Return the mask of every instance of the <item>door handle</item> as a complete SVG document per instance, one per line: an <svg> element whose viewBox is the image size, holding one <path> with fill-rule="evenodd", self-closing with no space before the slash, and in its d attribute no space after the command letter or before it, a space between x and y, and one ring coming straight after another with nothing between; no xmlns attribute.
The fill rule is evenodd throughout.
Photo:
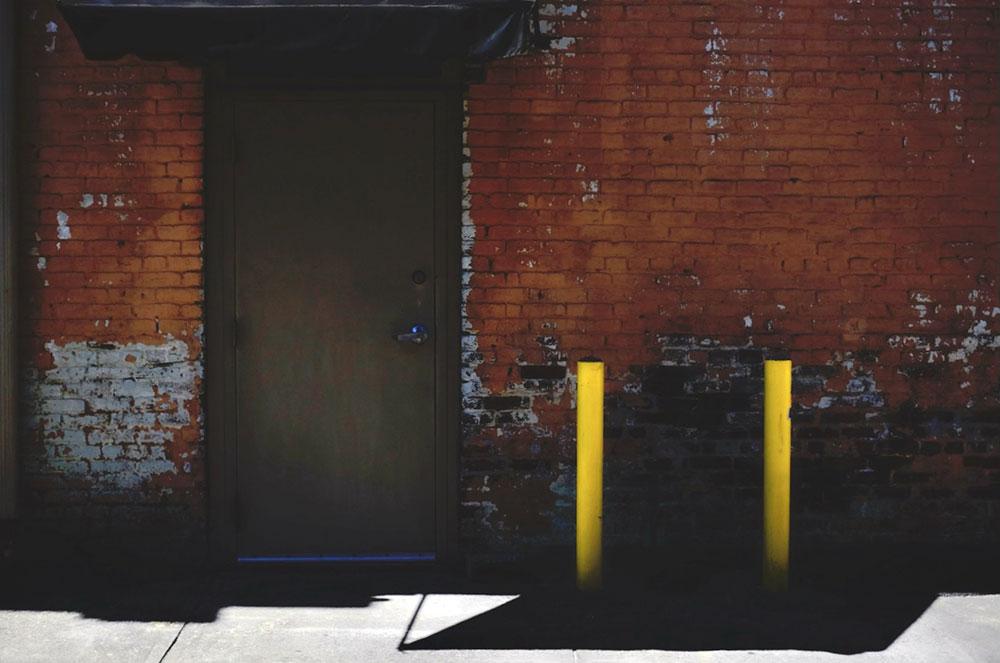
<svg viewBox="0 0 1000 663"><path fill-rule="evenodd" d="M405 343L408 342L417 345L422 344L428 340L430 335L426 327L421 324L414 324L408 331L397 333L393 336L397 342Z"/></svg>

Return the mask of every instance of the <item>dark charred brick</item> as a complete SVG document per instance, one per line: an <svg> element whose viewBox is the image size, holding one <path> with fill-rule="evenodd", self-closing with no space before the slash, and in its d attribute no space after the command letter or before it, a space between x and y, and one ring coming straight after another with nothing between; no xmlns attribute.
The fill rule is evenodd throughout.
<svg viewBox="0 0 1000 663"><path fill-rule="evenodd" d="M879 486L874 488L874 495L881 498L900 500L904 500L910 496L912 492L911 488L907 486Z"/></svg>
<svg viewBox="0 0 1000 663"><path fill-rule="evenodd" d="M956 494L954 490L947 488L921 487L919 494L920 497L930 499L944 499L953 497Z"/></svg>
<svg viewBox="0 0 1000 663"><path fill-rule="evenodd" d="M828 410L823 412L820 416L820 423L831 425L834 424L843 424L858 423L864 421L864 412L860 411L855 407L850 409Z"/></svg>
<svg viewBox="0 0 1000 663"><path fill-rule="evenodd" d="M823 427L796 427L793 431L793 439L803 439L807 440L828 438L837 435L836 431Z"/></svg>
<svg viewBox="0 0 1000 663"><path fill-rule="evenodd" d="M734 467L738 470L747 470L761 473L763 470L763 458L758 455L750 457L740 456L734 458Z"/></svg>
<svg viewBox="0 0 1000 663"><path fill-rule="evenodd" d="M924 441L919 444L920 453L927 456L940 454L943 450L943 446L940 442L932 441Z"/></svg>
<svg viewBox="0 0 1000 663"><path fill-rule="evenodd" d="M489 413L463 411L462 418L463 425L474 427L480 427L492 425L494 419L493 415Z"/></svg>
<svg viewBox="0 0 1000 663"><path fill-rule="evenodd" d="M893 474L892 480L897 483L904 484L924 484L928 482L932 479L933 475L929 473L915 472L898 472Z"/></svg>
<svg viewBox="0 0 1000 663"><path fill-rule="evenodd" d="M567 370L565 366L551 365L521 365L519 368L520 375L523 380L546 380L559 381L565 379Z"/></svg>
<svg viewBox="0 0 1000 663"><path fill-rule="evenodd" d="M683 465L687 468L700 470L705 469L718 469L731 468L733 464L733 459L729 457L699 456L685 458Z"/></svg>
<svg viewBox="0 0 1000 663"><path fill-rule="evenodd" d="M708 364L712 366L734 366L737 362L738 353L736 350L724 349L713 349L708 352Z"/></svg>
<svg viewBox="0 0 1000 663"><path fill-rule="evenodd" d="M978 499L989 499L991 500L1000 499L1000 484L994 484L994 485L978 487L969 487L966 492L970 497Z"/></svg>
<svg viewBox="0 0 1000 663"><path fill-rule="evenodd" d="M477 459L468 459L463 462L463 468L470 473L480 473L494 471L503 468L506 464L498 465L497 460Z"/></svg>
<svg viewBox="0 0 1000 663"><path fill-rule="evenodd" d="M862 461L876 470L885 471L893 471L907 466L912 463L912 458L900 456L875 456Z"/></svg>
<svg viewBox="0 0 1000 663"><path fill-rule="evenodd" d="M551 472L551 463L544 459L514 459L510 461L510 469L520 472L525 472L533 474L547 474Z"/></svg>
<svg viewBox="0 0 1000 663"><path fill-rule="evenodd" d="M704 373L704 369L698 367L662 366L648 368L642 379L642 392L662 396L680 396L686 393L686 386Z"/></svg>
<svg viewBox="0 0 1000 663"><path fill-rule="evenodd" d="M528 398L523 397L501 396L489 396L481 399L481 407L487 410L502 411L506 411L526 408L529 404Z"/></svg>
<svg viewBox="0 0 1000 663"><path fill-rule="evenodd" d="M918 364L912 365L900 366L899 371L911 379L938 379L945 375L945 366L937 364Z"/></svg>
<svg viewBox="0 0 1000 663"><path fill-rule="evenodd" d="M920 450L920 446L918 442L912 439L894 439L887 442L887 447L890 452L896 454L917 454Z"/></svg>
<svg viewBox="0 0 1000 663"><path fill-rule="evenodd" d="M735 393L745 394L749 394L753 396L759 396L762 400L763 386L763 382L762 377L755 376L749 377L738 377L729 381L731 391Z"/></svg>
<svg viewBox="0 0 1000 663"><path fill-rule="evenodd" d="M981 410L973 410L967 415L970 421L978 423L983 423L1000 424L1000 409Z"/></svg>
<svg viewBox="0 0 1000 663"><path fill-rule="evenodd" d="M986 454L992 451L994 447L994 441L972 440L968 440L966 444L966 451L977 454Z"/></svg>
<svg viewBox="0 0 1000 663"><path fill-rule="evenodd" d="M987 469L1000 469L1000 456L967 456L963 458L963 466Z"/></svg>
<svg viewBox="0 0 1000 663"><path fill-rule="evenodd" d="M741 349L736 352L736 363L739 365L748 365L753 366L762 365L764 360L764 354L763 350L757 349Z"/></svg>

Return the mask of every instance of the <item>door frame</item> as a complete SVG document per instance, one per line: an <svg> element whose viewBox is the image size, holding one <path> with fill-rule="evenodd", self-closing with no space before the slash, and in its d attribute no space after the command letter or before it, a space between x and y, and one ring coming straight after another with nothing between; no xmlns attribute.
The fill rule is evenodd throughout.
<svg viewBox="0 0 1000 663"><path fill-rule="evenodd" d="M396 78L364 76L283 77L233 73L220 61L207 69L205 121L205 241L204 250L205 296L205 442L207 458L208 532L210 559L219 564L236 563L238 551L237 431L235 277L234 161L237 147L234 132L234 102L241 97L291 99L305 95L319 99L358 98L435 101L435 128L440 139L435 144L435 308L435 478L435 554L438 561L454 560L458 545L458 464L460 421L461 184L462 96L461 66L444 67L440 76Z"/></svg>
<svg viewBox="0 0 1000 663"><path fill-rule="evenodd" d="M17 197L20 182L17 174L18 123L15 93L17 88L15 59L18 45L16 23L19 16L12 1L0 4L0 537L3 536L4 522L13 520L17 513L18 481L18 358L16 349L18 324L17 309L18 290L17 286L18 220Z"/></svg>

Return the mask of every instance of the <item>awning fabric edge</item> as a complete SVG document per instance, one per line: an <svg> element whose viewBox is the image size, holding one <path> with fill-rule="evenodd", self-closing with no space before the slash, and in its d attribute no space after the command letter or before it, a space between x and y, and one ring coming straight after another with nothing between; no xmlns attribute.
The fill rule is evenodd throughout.
<svg viewBox="0 0 1000 663"><path fill-rule="evenodd" d="M534 1L525 0L409 1L336 3L308 0L291 3L255 3L244 0L223 0L219 3L193 2L186 0L109 2L105 0L56 0L87 58L114 59L130 54L149 59L208 59L221 56L238 56L242 53L311 56L415 57L434 60L454 58L482 61L510 56L531 50L537 33Z"/></svg>

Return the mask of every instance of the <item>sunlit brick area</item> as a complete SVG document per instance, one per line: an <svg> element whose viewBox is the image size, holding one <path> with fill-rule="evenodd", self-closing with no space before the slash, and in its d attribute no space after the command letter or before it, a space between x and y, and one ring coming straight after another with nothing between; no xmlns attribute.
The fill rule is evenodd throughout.
<svg viewBox="0 0 1000 663"><path fill-rule="evenodd" d="M809 541L994 540L997 534L1000 311L997 293L998 169L997 8L985 2L594 3L539 3L536 39L528 53L487 63L464 77L462 182L452 183L461 204L461 285L460 430L456 471L459 549L484 552L573 541L576 360L595 354L607 365L605 534L609 543L658 546L671 541L715 543L756 540L760 528L762 367L764 359L787 355L793 362L793 536ZM135 58L88 61L53 3L19 2L20 339L21 507L29 520L84 530L120 529L199 538L206 533L206 452L213 440L204 423L204 229L205 87L203 66Z"/></svg>
<svg viewBox="0 0 1000 663"><path fill-rule="evenodd" d="M53 4L25 1L20 4L21 208L20 248L22 392L22 492L27 509L40 521L59 521L78 530L168 528L180 534L204 528L204 445L201 404L203 308L202 245L203 86L201 69L135 60L102 63L86 61Z"/></svg>
<svg viewBox="0 0 1000 663"><path fill-rule="evenodd" d="M793 533L819 540L996 537L1000 309L997 294L998 202L997 13L990 3L793 2L767 3L541 3L547 52L490 65L482 83L470 85L467 105L466 316L462 469L463 538L471 545L572 539L575 362L585 355L600 355L608 369L606 531L612 541L635 544L753 538L760 527L760 423L763 358L786 354L793 360Z"/></svg>

